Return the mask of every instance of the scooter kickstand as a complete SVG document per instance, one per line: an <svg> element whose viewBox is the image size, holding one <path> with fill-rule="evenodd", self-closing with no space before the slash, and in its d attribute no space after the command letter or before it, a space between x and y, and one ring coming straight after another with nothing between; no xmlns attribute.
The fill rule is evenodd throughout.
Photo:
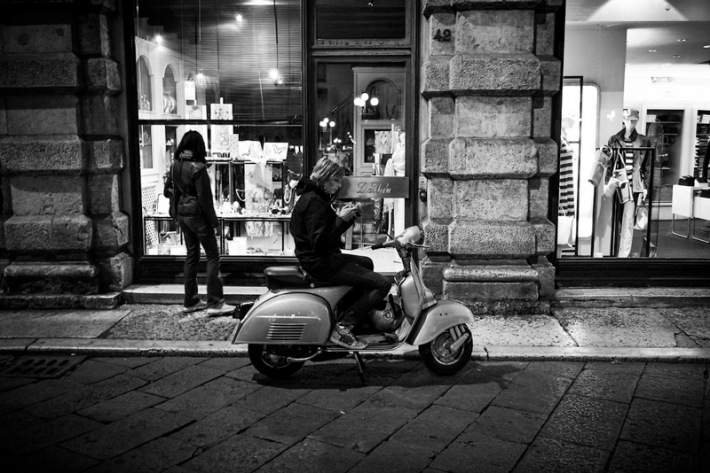
<svg viewBox="0 0 710 473"><path fill-rule="evenodd" d="M365 369L365 366L361 356L359 352L352 352L357 365L358 372L363 385L366 384L364 373Z"/></svg>

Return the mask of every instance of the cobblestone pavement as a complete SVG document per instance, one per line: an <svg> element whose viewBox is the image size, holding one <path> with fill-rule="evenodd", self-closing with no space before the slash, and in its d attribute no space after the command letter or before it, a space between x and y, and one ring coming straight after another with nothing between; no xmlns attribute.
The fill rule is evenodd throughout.
<svg viewBox="0 0 710 473"><path fill-rule="evenodd" d="M46 379L0 375L0 452L3 471L42 472L295 472L564 472L710 472L710 389L707 364L686 364L589 362L472 362L454 378L431 375L418 360L367 359L366 385L362 384L352 358L309 363L289 381L274 381L260 375L244 357L73 357L78 364L62 376ZM4 355L0 362L5 367L19 359Z"/></svg>

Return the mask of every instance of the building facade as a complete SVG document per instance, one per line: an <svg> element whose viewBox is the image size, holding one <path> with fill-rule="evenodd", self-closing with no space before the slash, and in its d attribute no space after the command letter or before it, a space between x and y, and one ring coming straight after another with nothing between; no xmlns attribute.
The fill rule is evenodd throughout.
<svg viewBox="0 0 710 473"><path fill-rule="evenodd" d="M427 248L422 254L425 278L439 295L465 301L477 313L526 313L547 311L555 292L558 262L556 233L565 4L564 0L279 1L201 1L40 0L3 2L0 68L0 161L2 197L0 240L4 306L86 307L114 303L123 289L136 282L180 282L182 263L178 233L161 208L162 179L180 136L190 128L202 132L211 149L213 189L221 217L220 239L226 283L258 285L264 266L292 263L287 225L292 180L310 170L319 156L332 153L352 168L352 186L367 189L359 195L373 210L344 243L349 248L364 247L376 233L393 233L416 223L425 230ZM245 71L257 78L242 84Z"/></svg>

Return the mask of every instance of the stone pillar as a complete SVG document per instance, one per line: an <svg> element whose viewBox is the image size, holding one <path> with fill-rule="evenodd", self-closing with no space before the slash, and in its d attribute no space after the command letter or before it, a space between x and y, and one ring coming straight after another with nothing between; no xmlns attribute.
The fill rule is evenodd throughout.
<svg viewBox="0 0 710 473"><path fill-rule="evenodd" d="M114 0L38 0L8 3L4 7L0 38L0 167L2 174L3 206L2 243L10 265L3 269L7 297L33 297L45 295L55 304L63 306L87 305L85 296L118 291L131 282L132 260L126 252L129 234L127 217L122 211L118 178L124 168L125 152L118 125L119 110L118 101L122 88L117 62L112 57L110 21L116 14Z"/></svg>
<svg viewBox="0 0 710 473"><path fill-rule="evenodd" d="M555 251L555 228L548 218L549 177L556 172L558 148L551 135L552 96L560 91L561 63L554 57L555 9L562 6L562 0L423 0L421 91L425 104L420 163L427 188L427 211L422 220L428 247L423 263L424 275L433 288L440 288L442 297L462 300L477 313L522 313L549 311L547 298L554 293L554 269L545 256Z"/></svg>

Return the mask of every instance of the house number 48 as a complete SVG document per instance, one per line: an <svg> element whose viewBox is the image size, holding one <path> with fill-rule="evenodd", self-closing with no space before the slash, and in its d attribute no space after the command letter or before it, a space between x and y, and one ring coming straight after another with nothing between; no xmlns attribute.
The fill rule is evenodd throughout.
<svg viewBox="0 0 710 473"><path fill-rule="evenodd" d="M441 29L437 29L433 39L440 42L450 42L451 40L451 31L450 29L446 29L442 30Z"/></svg>

